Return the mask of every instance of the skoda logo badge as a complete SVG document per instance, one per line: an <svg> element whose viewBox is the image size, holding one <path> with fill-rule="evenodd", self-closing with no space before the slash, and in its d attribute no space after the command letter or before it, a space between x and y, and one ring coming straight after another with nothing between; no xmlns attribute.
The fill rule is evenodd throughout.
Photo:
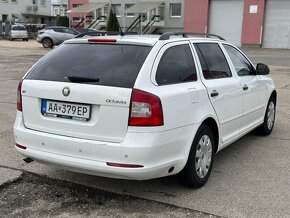
<svg viewBox="0 0 290 218"><path fill-rule="evenodd" d="M69 87L64 87L62 91L63 95L66 97L70 94L70 91Z"/></svg>

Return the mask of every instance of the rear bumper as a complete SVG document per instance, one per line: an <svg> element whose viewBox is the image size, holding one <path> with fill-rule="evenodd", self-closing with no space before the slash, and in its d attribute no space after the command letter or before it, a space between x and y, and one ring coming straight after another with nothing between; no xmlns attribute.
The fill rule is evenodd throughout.
<svg viewBox="0 0 290 218"><path fill-rule="evenodd" d="M128 132L122 143L112 143L90 140L76 138L46 133L28 129L23 124L22 113L18 112L14 126L15 143L28 147L24 150L17 147L16 150L25 156L44 163L55 165L68 170L82 173L114 178L142 180L166 176L176 174L181 171L186 163L193 138L196 131L199 125L192 125L168 131L153 133L132 133ZM144 167L140 168L125 168L108 166L107 162L115 163L144 165ZM167 171L174 166L174 170L170 173Z"/></svg>
<svg viewBox="0 0 290 218"><path fill-rule="evenodd" d="M26 35L11 35L10 38L13 39L28 39L28 36Z"/></svg>

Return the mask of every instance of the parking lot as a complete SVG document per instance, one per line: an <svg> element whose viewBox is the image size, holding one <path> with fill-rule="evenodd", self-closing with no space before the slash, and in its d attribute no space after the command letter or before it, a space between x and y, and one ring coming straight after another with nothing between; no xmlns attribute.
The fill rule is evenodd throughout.
<svg viewBox="0 0 290 218"><path fill-rule="evenodd" d="M22 156L17 153L14 148L13 129L13 124L16 111L16 91L18 82L29 68L41 57L49 51L34 41L25 42L19 41L11 42L0 40L0 162L0 166L4 166L31 172L57 179L64 180L112 192L126 194L146 199L158 201L215 215L229 217L290 217L290 211L290 133L290 50L252 49L244 49L245 53L256 63L262 62L269 65L271 70L270 76L275 80L278 94L277 111L275 127L272 134L267 137L260 137L253 134L249 134L217 154L211 177L205 186L197 190L192 190L179 185L176 176L146 181L133 181L109 179L69 172L34 162L30 163L25 163Z"/></svg>

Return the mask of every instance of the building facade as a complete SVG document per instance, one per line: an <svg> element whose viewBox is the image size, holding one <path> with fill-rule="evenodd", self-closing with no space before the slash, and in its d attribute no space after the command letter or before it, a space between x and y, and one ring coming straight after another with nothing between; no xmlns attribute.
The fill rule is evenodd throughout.
<svg viewBox="0 0 290 218"><path fill-rule="evenodd" d="M269 48L286 48L290 49L290 0L184 0L184 31L205 32L219 34L232 43L238 46L255 46Z"/></svg>
<svg viewBox="0 0 290 218"><path fill-rule="evenodd" d="M51 15L54 16L65 16L67 15L68 1L69 0L51 0Z"/></svg>
<svg viewBox="0 0 290 218"><path fill-rule="evenodd" d="M80 23L82 19L88 15L88 13L76 12L71 11L76 8L80 7L89 3L89 0L68 0L68 11L67 16L69 17L70 21L70 23L71 27L75 27ZM84 25L79 26L82 27L84 27Z"/></svg>
<svg viewBox="0 0 290 218"><path fill-rule="evenodd" d="M153 0L90 0L86 3L81 0L69 0L74 2L75 5L79 3L78 7L74 7L72 3L69 6L69 14L72 26L76 26L80 21L84 20L84 24L80 25L82 27L91 27L90 24L102 16L103 16L106 21L112 2L112 8L116 14L121 28L125 31L129 30L134 32L143 33L159 33L167 31L183 31L184 5L184 0L166 0L168 1ZM138 25L133 25L133 28L129 28L134 22ZM103 21L101 27L106 25ZM86 21L86 16L91 20Z"/></svg>
<svg viewBox="0 0 290 218"><path fill-rule="evenodd" d="M25 23L46 24L51 22L52 21L51 14L51 4L50 0L0 0L0 21L4 23L8 21L11 22Z"/></svg>

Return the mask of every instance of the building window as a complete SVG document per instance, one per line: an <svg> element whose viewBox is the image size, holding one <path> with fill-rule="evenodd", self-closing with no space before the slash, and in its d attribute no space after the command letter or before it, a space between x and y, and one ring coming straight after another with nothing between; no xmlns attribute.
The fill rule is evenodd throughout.
<svg viewBox="0 0 290 218"><path fill-rule="evenodd" d="M7 0L1 0L1 2L6 3L9 1Z"/></svg>
<svg viewBox="0 0 290 218"><path fill-rule="evenodd" d="M83 5L81 4L73 4L72 7L75 8Z"/></svg>
<svg viewBox="0 0 290 218"><path fill-rule="evenodd" d="M117 17L121 17L121 4L112 4L112 8L114 13L115 13Z"/></svg>
<svg viewBox="0 0 290 218"><path fill-rule="evenodd" d="M104 16L106 16L107 18L108 14L108 6L105 6L104 9Z"/></svg>
<svg viewBox="0 0 290 218"><path fill-rule="evenodd" d="M59 11L58 8L55 8L54 11L54 16L55 16L59 15Z"/></svg>
<svg viewBox="0 0 290 218"><path fill-rule="evenodd" d="M40 0L40 6L46 6L46 0Z"/></svg>
<svg viewBox="0 0 290 218"><path fill-rule="evenodd" d="M4 22L8 20L8 15L6 14L2 14L2 22Z"/></svg>
<svg viewBox="0 0 290 218"><path fill-rule="evenodd" d="M81 21L81 17L73 17L72 21L73 19L73 22L80 22Z"/></svg>
<svg viewBox="0 0 290 218"><path fill-rule="evenodd" d="M37 0L32 0L32 4L35 5L37 4Z"/></svg>
<svg viewBox="0 0 290 218"><path fill-rule="evenodd" d="M11 0L11 3L18 3L17 0Z"/></svg>
<svg viewBox="0 0 290 218"><path fill-rule="evenodd" d="M181 17L181 3L171 3L170 6L170 17Z"/></svg>
<svg viewBox="0 0 290 218"><path fill-rule="evenodd" d="M126 17L135 17L135 13L126 13ZM135 4L125 4L125 10L133 6Z"/></svg>
<svg viewBox="0 0 290 218"><path fill-rule="evenodd" d="M64 16L64 11L61 7L59 10L59 14L62 16Z"/></svg>

